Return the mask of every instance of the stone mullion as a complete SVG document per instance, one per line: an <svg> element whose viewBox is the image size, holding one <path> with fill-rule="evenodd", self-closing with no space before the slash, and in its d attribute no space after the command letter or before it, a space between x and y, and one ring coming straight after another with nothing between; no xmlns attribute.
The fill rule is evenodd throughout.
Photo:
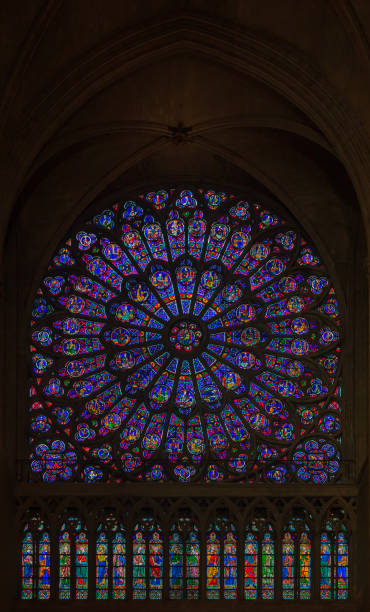
<svg viewBox="0 0 370 612"><path fill-rule="evenodd" d="M348 599L352 599L355 590L353 587L356 580L355 567L355 563L353 562L354 556L354 551L353 549L355 538L353 531L352 530L347 533L348 551L348 564L347 569L348 575L347 573L348 579L347 577L348 583Z"/></svg>
<svg viewBox="0 0 370 612"><path fill-rule="evenodd" d="M321 578L320 563L320 541L321 531L319 525L315 524L313 528L312 542L311 553L311 598L317 602L320 598L320 582Z"/></svg>
<svg viewBox="0 0 370 612"><path fill-rule="evenodd" d="M279 601L283 600L282 577L282 561L283 557L282 552L282 540L283 534L282 527L283 526L279 525L275 532L274 549L274 591L275 599Z"/></svg>
<svg viewBox="0 0 370 612"><path fill-rule="evenodd" d="M181 533L182 551L182 583L183 599L187 600L188 596L188 587L187 564L187 537L182 534Z"/></svg>
<svg viewBox="0 0 370 612"><path fill-rule="evenodd" d="M108 555L107 563L108 593L108 600L113 599L113 534L109 529L107 533Z"/></svg>
<svg viewBox="0 0 370 612"><path fill-rule="evenodd" d="M226 534L226 529L222 528L220 533L219 548L220 573L219 585L220 589L220 599L225 599L225 589L224 585L225 571L224 547Z"/></svg>
<svg viewBox="0 0 370 612"><path fill-rule="evenodd" d="M76 531L73 529L69 531L70 543L70 599L75 601L76 597Z"/></svg>
<svg viewBox="0 0 370 612"><path fill-rule="evenodd" d="M163 581L163 593L162 595L163 599L168 600L169 598L169 544L170 534L168 529L163 529L162 533L163 537L162 563Z"/></svg>
<svg viewBox="0 0 370 612"><path fill-rule="evenodd" d="M94 520L91 518L88 522L87 526L88 542L88 600L96 600L96 542L97 526Z"/></svg>
<svg viewBox="0 0 370 612"><path fill-rule="evenodd" d="M54 600L58 599L59 594L58 591L59 583L58 585L59 579L59 529L53 523L50 526L50 598Z"/></svg>
<svg viewBox="0 0 370 612"><path fill-rule="evenodd" d="M262 583L263 579L262 574L262 549L263 533L259 527L258 531L257 542L258 540L257 555L257 600L262 600Z"/></svg>
<svg viewBox="0 0 370 612"><path fill-rule="evenodd" d="M337 579L336 575L337 557L337 539L336 534L330 533L331 549L331 598L333 601L336 597L336 583Z"/></svg>
<svg viewBox="0 0 370 612"><path fill-rule="evenodd" d="M207 597L206 587L207 583L207 526L203 524L200 529L200 556L199 579L199 589L200 599L204 601Z"/></svg>
<svg viewBox="0 0 370 612"><path fill-rule="evenodd" d="M133 599L133 528L131 522L127 527L125 535L126 537L126 544L125 548L126 562L125 584L126 588L126 599L129 601Z"/></svg>
<svg viewBox="0 0 370 612"><path fill-rule="evenodd" d="M294 549L293 570L294 574L293 575L293 596L294 600L300 600L300 549L301 537L302 533L299 529L298 532L293 533L294 541Z"/></svg>
<svg viewBox="0 0 370 612"><path fill-rule="evenodd" d="M241 601L244 599L244 558L245 536L245 529L243 525L239 524L237 527L237 566L236 570L237 572L237 599Z"/></svg>
<svg viewBox="0 0 370 612"><path fill-rule="evenodd" d="M150 598L150 594L151 590L150 585L150 536L146 531L145 534L145 585L146 599Z"/></svg>
<svg viewBox="0 0 370 612"><path fill-rule="evenodd" d="M33 569L32 592L32 597L34 600L39 598L38 597L39 569L39 535L36 531L32 534L33 544Z"/></svg>

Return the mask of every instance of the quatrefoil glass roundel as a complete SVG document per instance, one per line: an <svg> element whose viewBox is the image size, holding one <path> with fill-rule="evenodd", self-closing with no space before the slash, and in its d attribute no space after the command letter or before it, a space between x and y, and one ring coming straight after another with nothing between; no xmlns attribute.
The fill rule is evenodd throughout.
<svg viewBox="0 0 370 612"><path fill-rule="evenodd" d="M206 188L162 189L119 202L85 219L54 253L34 301L31 325L30 442L30 471L32 479L86 481L232 481L284 483L293 480L323 484L339 478L342 399L341 376L341 320L335 291L319 254L293 219L255 200Z"/></svg>

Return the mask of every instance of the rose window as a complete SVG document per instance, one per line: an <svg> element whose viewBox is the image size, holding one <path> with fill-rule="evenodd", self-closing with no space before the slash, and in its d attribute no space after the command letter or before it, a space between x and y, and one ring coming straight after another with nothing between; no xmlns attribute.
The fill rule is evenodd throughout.
<svg viewBox="0 0 370 612"><path fill-rule="evenodd" d="M293 479L323 483L340 477L341 396L340 347L341 328L337 297L322 259L294 220L250 199L204 189L170 190L141 194L133 201L122 201L88 219L70 234L51 259L35 299L32 316L30 408L31 478L118 481L126 480L193 481L270 481L281 484ZM67 457L76 457L63 469L49 468L46 449L62 448Z"/></svg>

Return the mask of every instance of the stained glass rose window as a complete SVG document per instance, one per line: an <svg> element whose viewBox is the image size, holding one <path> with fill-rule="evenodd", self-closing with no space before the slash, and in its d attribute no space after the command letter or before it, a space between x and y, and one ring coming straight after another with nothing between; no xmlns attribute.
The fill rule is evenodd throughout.
<svg viewBox="0 0 370 612"><path fill-rule="evenodd" d="M209 189L162 190L140 195L133 201L122 201L79 224L53 255L34 301L31 326L30 443L30 471L32 479L98 481L147 480L166 481L268 481L282 483L293 479L321 483L339 478L341 421L340 346L341 329L337 298L326 269L318 253L294 220L253 200ZM72 458L59 469L47 458L57 441L65 456Z"/></svg>

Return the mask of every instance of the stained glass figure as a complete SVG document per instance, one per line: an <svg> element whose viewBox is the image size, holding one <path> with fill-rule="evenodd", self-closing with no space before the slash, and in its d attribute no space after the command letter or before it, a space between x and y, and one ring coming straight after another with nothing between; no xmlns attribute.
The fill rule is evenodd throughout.
<svg viewBox="0 0 370 612"><path fill-rule="evenodd" d="M237 591L237 549L235 529L234 525L226 519L217 519L211 526L207 540L207 599L236 599Z"/></svg>
<svg viewBox="0 0 370 612"><path fill-rule="evenodd" d="M169 543L169 561L170 567L169 571L170 599L198 599L199 595L199 576L200 548L198 530L191 519L182 517L172 526Z"/></svg>
<svg viewBox="0 0 370 612"><path fill-rule="evenodd" d="M197 529L193 528L186 539L185 543L186 561L186 599L199 599L199 586L200 564L200 550L199 535Z"/></svg>
<svg viewBox="0 0 370 612"><path fill-rule="evenodd" d="M348 540L347 536L345 532L339 532L337 539L337 566L336 570L337 572L337 599L347 599L349 589L348 580L349 568L348 570L349 562L348 558L349 554L348 545Z"/></svg>
<svg viewBox="0 0 370 612"><path fill-rule="evenodd" d="M22 543L22 599L33 599L34 567L34 552L33 537L31 533L28 529L28 525L26 525Z"/></svg>
<svg viewBox="0 0 370 612"><path fill-rule="evenodd" d="M100 525L100 532L98 535L96 542L96 595L97 599L108 599L108 539L105 533L101 529Z"/></svg>
<svg viewBox="0 0 370 612"><path fill-rule="evenodd" d="M224 540L224 599L236 599L237 591L237 553L236 536L231 530L226 533Z"/></svg>
<svg viewBox="0 0 370 612"><path fill-rule="evenodd" d="M38 588L38 599L50 599L50 569L51 564L50 557L50 537L48 532L43 532L39 540L39 565Z"/></svg>
<svg viewBox="0 0 370 612"><path fill-rule="evenodd" d="M69 517L61 526L59 537L59 599L87 599L88 595L88 539L86 530L79 519L75 517Z"/></svg>
<svg viewBox="0 0 370 612"><path fill-rule="evenodd" d="M309 599L311 596L311 545L309 533L305 532L301 533L299 545L299 585L300 599Z"/></svg>
<svg viewBox="0 0 370 612"><path fill-rule="evenodd" d="M244 198L211 189L170 187L138 195L137 200L123 201L85 219L56 250L36 294L31 317L29 434L31 479L49 482L72 480L88 482L134 480L191 482L264 481L280 484L293 481L321 484L336 481L341 475L341 318L338 300L326 267L312 244L291 217Z"/></svg>
<svg viewBox="0 0 370 612"><path fill-rule="evenodd" d="M344 526L333 523L330 520L326 525L325 529L321 534L320 557L320 573L321 577L320 586L320 595L321 599L348 599L349 595L349 549L347 532Z"/></svg>
<svg viewBox="0 0 370 612"><path fill-rule="evenodd" d="M220 599L220 587L221 589L220 580L221 571L220 552L220 535L212 530L207 539L207 599Z"/></svg>
<svg viewBox="0 0 370 612"><path fill-rule="evenodd" d="M25 524L22 542L22 555L21 559L22 579L22 591L21 595L22 599L50 599L50 574L51 570L50 549L50 537L49 532L44 523L38 515L30 516L29 523Z"/></svg>
<svg viewBox="0 0 370 612"><path fill-rule="evenodd" d="M183 599L183 557L184 551L181 536L176 527L172 529L172 533L170 538L169 547L170 569L170 599Z"/></svg>
<svg viewBox="0 0 370 612"><path fill-rule="evenodd" d="M126 594L126 552L125 539L122 527L121 530L115 534L112 543L113 580L113 584L112 586L114 599L124 599Z"/></svg>
<svg viewBox="0 0 370 612"><path fill-rule="evenodd" d="M126 592L126 545L125 534L123 526L117 521L113 515L108 515L98 528L96 543L96 595L97 599L124 599Z"/></svg>
<svg viewBox="0 0 370 612"><path fill-rule="evenodd" d="M294 562L295 553L294 538L293 533L287 532L283 535L282 552L283 556L282 561L282 583L283 599L294 599L294 586L295 580L294 569L295 571Z"/></svg>
<svg viewBox="0 0 370 612"><path fill-rule="evenodd" d="M76 599L86 599L88 595L88 539L85 531L80 531L76 536L76 564L75 568L76 574Z"/></svg>
<svg viewBox="0 0 370 612"><path fill-rule="evenodd" d="M244 585L245 599L257 599L258 564L258 552L259 544L257 531L252 527L247 530L244 549Z"/></svg>
<svg viewBox="0 0 370 612"><path fill-rule="evenodd" d="M261 590L263 599L274 599L274 593L275 573L274 552L275 546L271 527L269 526L263 537L261 544L261 560L262 588Z"/></svg>
<svg viewBox="0 0 370 612"><path fill-rule="evenodd" d="M156 531L149 537L149 599L161 599L162 595L163 579L163 550L162 539L159 533Z"/></svg>
<svg viewBox="0 0 370 612"><path fill-rule="evenodd" d="M59 537L59 599L70 599L71 595L71 546L70 535L64 524Z"/></svg>
<svg viewBox="0 0 370 612"><path fill-rule="evenodd" d="M161 599L163 586L163 545L161 532L156 522L152 519L142 519L141 523L136 525L133 538L133 599Z"/></svg>
<svg viewBox="0 0 370 612"><path fill-rule="evenodd" d="M283 599L310 599L311 595L311 539L309 527L303 520L294 517L289 523L284 533L282 541L282 585Z"/></svg>

